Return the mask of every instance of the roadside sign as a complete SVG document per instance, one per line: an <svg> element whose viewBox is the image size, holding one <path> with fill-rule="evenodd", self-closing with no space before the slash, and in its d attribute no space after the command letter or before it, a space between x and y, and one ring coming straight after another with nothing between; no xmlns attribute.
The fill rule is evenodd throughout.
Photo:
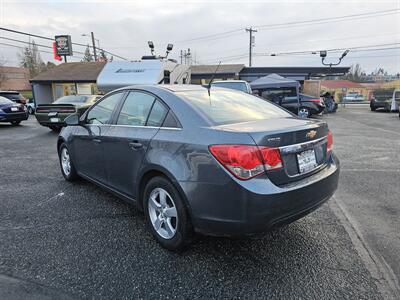
<svg viewBox="0 0 400 300"><path fill-rule="evenodd" d="M70 35L57 35L59 36L55 36L56 50L58 56L72 56L73 54L72 48L71 37Z"/></svg>

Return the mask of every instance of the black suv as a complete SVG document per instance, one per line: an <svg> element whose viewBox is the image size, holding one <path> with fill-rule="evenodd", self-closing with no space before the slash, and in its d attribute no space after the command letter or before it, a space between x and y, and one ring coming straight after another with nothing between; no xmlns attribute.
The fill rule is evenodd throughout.
<svg viewBox="0 0 400 300"><path fill-rule="evenodd" d="M320 97L316 97L303 94L299 92L299 102L298 100L295 89L287 88L288 89L281 88L283 89L271 89L258 92L258 95L279 105L292 112L293 113L302 117L309 117L312 115L319 114L324 111L325 107L324 101Z"/></svg>
<svg viewBox="0 0 400 300"><path fill-rule="evenodd" d="M16 103L24 104L25 105L27 101L27 99L22 96L19 92L15 91L0 91L0 96L4 97Z"/></svg>

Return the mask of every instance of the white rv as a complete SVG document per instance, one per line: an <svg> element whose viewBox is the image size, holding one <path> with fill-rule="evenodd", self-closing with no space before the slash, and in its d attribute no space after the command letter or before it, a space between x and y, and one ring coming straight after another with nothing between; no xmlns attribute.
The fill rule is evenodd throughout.
<svg viewBox="0 0 400 300"><path fill-rule="evenodd" d="M190 83L190 68L186 65L180 65L174 60L159 58L152 56L147 57L143 57L142 60L129 62L125 61L108 62L100 73L97 79L97 83L98 89L102 92L107 92L121 87L140 84L183 84Z"/></svg>

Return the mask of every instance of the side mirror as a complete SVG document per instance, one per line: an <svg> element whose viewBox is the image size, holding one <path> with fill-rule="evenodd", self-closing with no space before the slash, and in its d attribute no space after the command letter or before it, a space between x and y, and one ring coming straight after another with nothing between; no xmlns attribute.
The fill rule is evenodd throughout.
<svg viewBox="0 0 400 300"><path fill-rule="evenodd" d="M65 122L67 126L78 126L82 124L82 121L81 123L80 118L78 114L73 114L71 115L66 118L65 117Z"/></svg>

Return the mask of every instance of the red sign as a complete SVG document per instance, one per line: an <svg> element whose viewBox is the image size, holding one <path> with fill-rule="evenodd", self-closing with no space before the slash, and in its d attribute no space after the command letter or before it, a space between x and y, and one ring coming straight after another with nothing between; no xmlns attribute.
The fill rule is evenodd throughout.
<svg viewBox="0 0 400 300"><path fill-rule="evenodd" d="M62 57L58 55L57 54L57 49L56 42L53 42L53 51L54 59L60 61L62 60Z"/></svg>

